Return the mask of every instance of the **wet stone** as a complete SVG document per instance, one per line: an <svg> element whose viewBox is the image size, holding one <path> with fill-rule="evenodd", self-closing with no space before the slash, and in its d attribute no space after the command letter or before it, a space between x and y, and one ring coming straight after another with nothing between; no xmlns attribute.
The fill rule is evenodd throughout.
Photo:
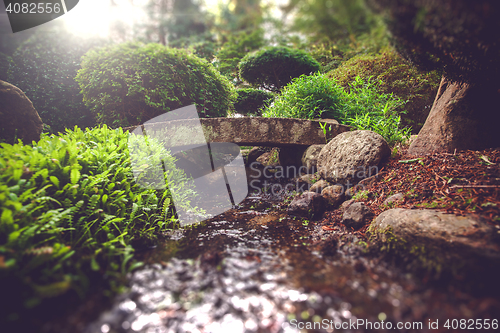
<svg viewBox="0 0 500 333"><path fill-rule="evenodd" d="M374 215L372 211L365 204L361 202L357 202L350 205L344 212L342 216L342 223L347 227L351 227L355 230L359 229L370 222Z"/></svg>
<svg viewBox="0 0 500 333"><path fill-rule="evenodd" d="M325 201L321 195L315 192L305 192L293 199L288 208L288 214L295 216L309 218L319 218L325 209Z"/></svg>

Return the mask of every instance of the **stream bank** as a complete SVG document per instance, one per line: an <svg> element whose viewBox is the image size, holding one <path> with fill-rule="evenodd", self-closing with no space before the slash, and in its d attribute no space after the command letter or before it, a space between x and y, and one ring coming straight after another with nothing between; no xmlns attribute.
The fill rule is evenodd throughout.
<svg viewBox="0 0 500 333"><path fill-rule="evenodd" d="M398 324L414 328L395 331L437 332L429 323L438 323L440 331L447 331L444 325L448 319L500 319L500 305L497 289L488 294L475 294L466 289L467 281L423 281L421 276L411 274L365 252L366 240L362 233L348 230L341 224L331 225L332 216L316 221L287 216L286 209L290 200L284 193L274 195L263 193L259 196L249 197L236 208L226 212L194 228L173 233L167 241L145 257L147 265L129 276L130 291L117 297L110 308L86 328L85 332L297 332L302 328L312 332L363 332L370 329L369 322L378 331L388 331L388 324L395 330Z"/></svg>

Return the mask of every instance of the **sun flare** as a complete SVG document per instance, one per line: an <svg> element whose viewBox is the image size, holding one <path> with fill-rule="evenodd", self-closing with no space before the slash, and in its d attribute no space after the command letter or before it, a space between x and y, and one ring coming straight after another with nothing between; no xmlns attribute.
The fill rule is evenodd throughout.
<svg viewBox="0 0 500 333"><path fill-rule="evenodd" d="M68 31L81 36L92 36L109 37L113 23L120 21L128 25L144 20L145 16L142 5L146 4L147 0L115 0L115 6L112 6L110 1L96 0L80 1L76 7L63 16L62 20L64 21Z"/></svg>

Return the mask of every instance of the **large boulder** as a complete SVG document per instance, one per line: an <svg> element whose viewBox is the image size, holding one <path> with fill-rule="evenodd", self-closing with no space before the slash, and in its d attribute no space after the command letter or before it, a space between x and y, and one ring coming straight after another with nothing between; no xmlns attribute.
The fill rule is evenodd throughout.
<svg viewBox="0 0 500 333"><path fill-rule="evenodd" d="M34 107L32 103L20 89L9 83L0 80L0 118L2 121L0 127L0 138L11 144L17 143L17 139L21 139L26 144L39 140L43 128L43 124L41 119Z"/></svg>
<svg viewBox="0 0 500 333"><path fill-rule="evenodd" d="M390 156L390 149L388 144L382 136L374 132L365 130L355 130L357 131L345 132L340 134L331 140L321 151L318 158L318 170L322 178L327 180L332 183L345 184L350 184L358 182L360 180L378 173L380 163L385 159Z"/></svg>
<svg viewBox="0 0 500 333"><path fill-rule="evenodd" d="M426 209L410 209L394 208L381 213L370 226L369 230L371 246L401 257L419 268L423 267L438 274L445 269L454 273L478 272L493 267L497 267L500 263L500 243L498 231L480 218L472 215L459 216Z"/></svg>
<svg viewBox="0 0 500 333"><path fill-rule="evenodd" d="M322 149L325 145L323 144L318 144L316 145L312 145L307 148L303 154L301 159L302 165L306 168L307 172L312 173L316 172L317 166L317 159Z"/></svg>

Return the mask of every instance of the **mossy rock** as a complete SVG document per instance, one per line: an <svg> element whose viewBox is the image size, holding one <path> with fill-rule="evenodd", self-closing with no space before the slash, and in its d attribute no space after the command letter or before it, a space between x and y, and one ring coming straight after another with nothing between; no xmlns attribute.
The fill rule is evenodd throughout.
<svg viewBox="0 0 500 333"><path fill-rule="evenodd" d="M381 252L389 255L404 263L409 269L425 273L438 278L444 273L457 277L471 277L476 278L496 265L500 264L500 245L498 232L479 217L470 215L464 216L458 216L427 209L419 209L421 210L396 208L388 210L380 214L372 223L367 232L370 238L370 247L372 252Z"/></svg>
<svg viewBox="0 0 500 333"><path fill-rule="evenodd" d="M371 77L377 81L381 81L380 88L382 93L392 93L404 100L409 101L399 111L406 110L408 114L402 115L403 125L411 126L414 134L418 133L426 119L436 95L442 75L436 71L428 72L422 71L404 59L392 49L386 49L381 54L373 55L359 55L350 59L337 68L327 73L330 77L336 80L338 84L348 89L349 84L353 82L357 75L365 79Z"/></svg>

